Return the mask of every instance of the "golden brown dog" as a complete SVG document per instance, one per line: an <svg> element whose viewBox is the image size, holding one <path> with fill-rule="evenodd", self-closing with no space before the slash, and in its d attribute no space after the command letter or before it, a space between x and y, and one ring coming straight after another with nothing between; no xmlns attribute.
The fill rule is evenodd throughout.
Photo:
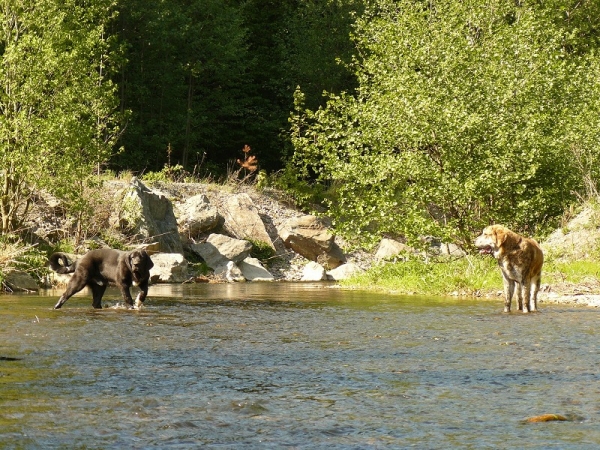
<svg viewBox="0 0 600 450"><path fill-rule="evenodd" d="M536 241L522 236L501 225L492 225L485 228L482 233L475 241L475 245L482 254L492 254L497 260L502 272L504 284L505 303L504 312L510 312L512 298L516 284L518 299L518 309L524 312L537 311L537 296L540 286L543 261L543 252ZM522 302L525 297L525 303Z"/></svg>

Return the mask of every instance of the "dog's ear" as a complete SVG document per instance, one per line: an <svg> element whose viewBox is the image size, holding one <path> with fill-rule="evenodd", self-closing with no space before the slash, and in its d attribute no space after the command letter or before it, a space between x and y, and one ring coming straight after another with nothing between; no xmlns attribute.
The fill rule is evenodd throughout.
<svg viewBox="0 0 600 450"><path fill-rule="evenodd" d="M130 252L127 255L126 259L125 257L125 263L127 267L131 272L132 270L132 259L135 252Z"/></svg>
<svg viewBox="0 0 600 450"><path fill-rule="evenodd" d="M141 252L142 254L142 255L146 261L146 265L148 270L155 266L151 259L149 255L144 248Z"/></svg>
<svg viewBox="0 0 600 450"><path fill-rule="evenodd" d="M507 231L503 226L495 225L494 227L493 225L493 229L496 245L496 247L500 248L507 238Z"/></svg>

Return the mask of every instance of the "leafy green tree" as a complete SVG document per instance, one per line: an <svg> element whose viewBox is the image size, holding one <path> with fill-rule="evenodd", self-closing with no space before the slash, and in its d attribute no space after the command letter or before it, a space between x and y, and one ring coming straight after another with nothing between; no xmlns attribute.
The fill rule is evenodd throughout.
<svg viewBox="0 0 600 450"><path fill-rule="evenodd" d="M4 0L0 14L0 136L0 208L2 217L0 232L11 232L19 227L29 208L33 191L44 188L65 201L69 210L82 219L86 203L82 193L94 174L109 159L118 131L115 112L117 100L114 94L115 88L109 78L112 62L111 40L107 35L106 28L114 9L114 0L96 0L83 2L74 0Z"/></svg>
<svg viewBox="0 0 600 450"><path fill-rule="evenodd" d="M521 229L537 230L562 212L582 183L568 148L579 137L567 132L575 108L583 107L581 89L591 84L583 81L589 72L584 60L597 46L597 31L588 26L588 36L583 36L575 22L583 23L594 15L594 9L565 11L570 2L555 0L551 2L461 1L381 0L372 2L354 28L357 53L354 66L360 84L356 94L331 94L326 106L315 111L304 108L301 91L296 94L296 109L291 120L296 165L305 178L315 174L318 182L331 186L330 210L342 232L373 238L382 233L399 233L416 243L421 235L431 235L468 243L473 231L494 220ZM574 21L577 14L587 15Z"/></svg>

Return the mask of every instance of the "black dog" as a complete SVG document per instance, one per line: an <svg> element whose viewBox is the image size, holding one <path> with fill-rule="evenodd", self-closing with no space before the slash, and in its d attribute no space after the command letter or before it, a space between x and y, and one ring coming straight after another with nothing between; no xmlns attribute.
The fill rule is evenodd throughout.
<svg viewBox="0 0 600 450"><path fill-rule="evenodd" d="M130 292L131 285L137 285L141 290L136 299L136 305L143 303L147 295L150 275L150 270L154 265L150 257L145 250L136 250L128 252L111 249L97 249L89 252L73 264L69 264L67 256L63 253L55 253L50 256L49 261L51 269L60 274L73 273L66 290L53 309L59 309L72 296L83 289L86 285L90 287L93 295L93 308L102 308L101 299L109 283L116 284L120 289L126 305L133 306L133 302Z"/></svg>

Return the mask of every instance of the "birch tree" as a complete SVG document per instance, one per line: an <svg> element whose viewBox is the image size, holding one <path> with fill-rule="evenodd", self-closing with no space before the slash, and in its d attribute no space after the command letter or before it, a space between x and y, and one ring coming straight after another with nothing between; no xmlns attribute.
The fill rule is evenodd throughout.
<svg viewBox="0 0 600 450"><path fill-rule="evenodd" d="M1 0L0 20L0 210L1 214L0 233L17 230L28 213L34 191L44 188L65 201L68 208L81 222L85 209L84 187L93 181L94 172L110 157L118 133L115 88L109 78L115 52L106 31L107 24L113 18L114 0Z"/></svg>

